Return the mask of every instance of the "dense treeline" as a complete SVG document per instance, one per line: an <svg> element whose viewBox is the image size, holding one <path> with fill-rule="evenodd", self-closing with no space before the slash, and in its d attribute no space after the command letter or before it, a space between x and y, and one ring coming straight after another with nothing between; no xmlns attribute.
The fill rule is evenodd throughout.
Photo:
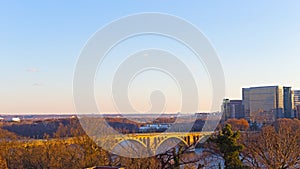
<svg viewBox="0 0 300 169"><path fill-rule="evenodd" d="M4 122L1 127L6 130L16 134L19 136L30 138L39 139L43 139L44 136L47 135L51 138L55 137L55 132L64 130L64 132L59 135L70 137L74 136L70 131L70 126L80 126L77 118L70 118L66 119L52 119L32 121L31 120L20 122ZM139 132L139 127L148 123L139 123L129 120L125 118L106 118L105 121L112 127L116 130L122 133L135 133ZM194 123L193 128L192 126L191 131L201 131L205 121L197 119ZM160 118L155 120L155 123L170 123L174 121L174 118L169 119L165 118ZM180 130L180 128L184 128L185 125L190 125L187 123L179 123L172 128ZM83 131L80 132L83 133Z"/></svg>
<svg viewBox="0 0 300 169"><path fill-rule="evenodd" d="M2 123L2 128L6 130L16 134L19 136L37 139L43 139L45 135L47 135L51 138L55 137L55 133L58 132L62 132L60 136L71 137L75 135L69 130L75 126L79 126L80 128L80 124L77 118L69 118L67 119L52 119L32 121L31 120L20 122L6 122ZM126 133L133 133L138 131L138 128L139 124L126 120L119 118L115 119L111 118L106 119L106 120L108 124L118 131ZM81 130L80 133L84 133L83 130L78 128L78 130Z"/></svg>
<svg viewBox="0 0 300 169"><path fill-rule="evenodd" d="M167 167L175 168L180 165L188 162L179 159L186 159L182 155L185 150L184 147L180 147L180 152L171 150L160 156L138 159L133 159L117 156L109 153L96 145L88 136L83 133L77 123L72 123L72 127L61 125L59 126L57 131L52 135L57 138L49 138L49 135L45 134L43 139L27 139L25 138L19 139L15 134L0 128L0 133L2 133L0 141L0 169L10 168L27 169L27 168L36 169L41 169L45 168L50 169L58 169L81 168L101 165L112 166L124 166L131 169L148 168L163 168ZM69 138L61 137L60 136L67 132L74 136ZM12 136L8 140L7 138L8 134ZM175 164L173 159L177 159ZM164 158L169 157L171 158Z"/></svg>
<svg viewBox="0 0 300 169"><path fill-rule="evenodd" d="M180 146L176 149L172 149L162 154L149 158L133 159L117 156L109 153L96 145L89 137L85 135L76 118L67 123L59 122L56 131L50 135L43 133L43 139L39 140L26 137L21 137L14 133L0 127L0 168L31 168L35 169L44 168L54 169L59 168L81 168L99 165L118 166L124 166L131 169L139 168L176 168L185 165L185 168L267 168L275 169L300 168L300 121L295 119L280 119L271 125L264 126L258 131L251 131L248 123L244 120L237 120L235 119L227 121L226 124L220 126L220 131L211 136L209 140L201 145L201 149L202 153L190 153L188 147L184 146ZM9 126L5 123L4 126ZM245 130L241 132L238 130Z"/></svg>
<svg viewBox="0 0 300 169"><path fill-rule="evenodd" d="M73 119L54 119L52 120L41 120L33 121L13 122L9 122L3 123L3 124L2 128L6 130L14 133L20 136L38 139L41 139L45 136L43 135L48 135L53 138L53 134L57 131L59 126L61 125L68 126L71 124L72 120Z"/></svg>

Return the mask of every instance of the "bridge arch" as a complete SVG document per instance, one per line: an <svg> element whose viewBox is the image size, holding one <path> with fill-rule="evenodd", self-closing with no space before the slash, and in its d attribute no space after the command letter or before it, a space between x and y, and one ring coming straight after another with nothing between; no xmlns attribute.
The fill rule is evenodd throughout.
<svg viewBox="0 0 300 169"><path fill-rule="evenodd" d="M165 152L169 150L174 147L176 147L179 143L183 143L184 145L188 146L188 144L183 138L175 136L171 136L164 139L160 142L159 143L155 148L155 154L160 154ZM172 141L170 140L177 140L172 142L168 145L164 146L162 145L165 144L169 141Z"/></svg>
<svg viewBox="0 0 300 169"><path fill-rule="evenodd" d="M149 154L147 147L147 145L138 139L128 138L129 139L125 139L127 138L120 140L111 147L111 152L115 154L132 158L139 158L143 157L148 154Z"/></svg>

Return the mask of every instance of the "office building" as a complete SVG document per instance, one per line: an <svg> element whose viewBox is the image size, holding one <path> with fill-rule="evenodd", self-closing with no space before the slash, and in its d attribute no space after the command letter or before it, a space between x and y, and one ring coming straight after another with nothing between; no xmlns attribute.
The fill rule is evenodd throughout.
<svg viewBox="0 0 300 169"><path fill-rule="evenodd" d="M300 90L294 90L294 105L296 106L300 105Z"/></svg>
<svg viewBox="0 0 300 169"><path fill-rule="evenodd" d="M300 119L300 90L294 90L294 100L295 110L296 108L295 113L295 118L296 118Z"/></svg>
<svg viewBox="0 0 300 169"><path fill-rule="evenodd" d="M283 87L279 86L263 86L261 87L257 87L243 88L242 91L243 102L245 118L250 121L252 122L263 123L269 123L273 122L277 118L285 117L284 116L284 96Z"/></svg>
<svg viewBox="0 0 300 169"><path fill-rule="evenodd" d="M223 102L221 109L223 114L223 118L222 119L226 121L227 119L231 118L235 118L239 119L240 118L244 118L244 114L242 100L234 100L224 99Z"/></svg>
<svg viewBox="0 0 300 169"><path fill-rule="evenodd" d="M295 118L298 118L300 121L300 105L297 105L296 108Z"/></svg>
<svg viewBox="0 0 300 169"><path fill-rule="evenodd" d="M283 94L284 110L284 117L287 118L293 118L295 117L295 113L294 98L294 91L292 91L291 87L283 87Z"/></svg>

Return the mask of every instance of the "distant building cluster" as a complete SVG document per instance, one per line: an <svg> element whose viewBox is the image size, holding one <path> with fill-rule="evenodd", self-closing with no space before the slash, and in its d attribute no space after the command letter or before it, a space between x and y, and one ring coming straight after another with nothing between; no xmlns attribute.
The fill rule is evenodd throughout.
<svg viewBox="0 0 300 169"><path fill-rule="evenodd" d="M144 126L142 126L139 128L139 132L162 132L168 129L171 125L172 124L148 124Z"/></svg>
<svg viewBox="0 0 300 169"><path fill-rule="evenodd" d="M242 100L236 100L224 99L221 108L223 115L223 121L232 118L244 118L250 122L255 122L260 124L265 123L269 123L273 122L278 118L300 118L300 90L294 90L290 87L278 86L261 86L257 87L243 88L242 91Z"/></svg>
<svg viewBox="0 0 300 169"><path fill-rule="evenodd" d="M22 120L18 117L7 117L9 118L0 117L0 121L11 122L19 122Z"/></svg>

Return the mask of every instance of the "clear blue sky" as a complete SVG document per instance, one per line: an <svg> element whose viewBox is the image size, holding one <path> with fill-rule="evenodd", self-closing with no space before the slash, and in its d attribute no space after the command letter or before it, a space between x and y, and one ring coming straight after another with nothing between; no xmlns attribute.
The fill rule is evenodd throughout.
<svg viewBox="0 0 300 169"><path fill-rule="evenodd" d="M194 24L205 34L216 49L224 69L226 81L226 96L232 98L241 98L241 87L260 85L287 85L296 88L300 88L299 82L300 78L299 70L300 60L300 1L255 0L251 1L157 1L60 1L12 1L0 1L0 55L1 59L0 66L1 85L0 92L0 113L50 113L73 112L72 89L72 81L75 64L81 49L90 36L103 26L111 21L130 14L145 12L162 12L178 16Z"/></svg>

